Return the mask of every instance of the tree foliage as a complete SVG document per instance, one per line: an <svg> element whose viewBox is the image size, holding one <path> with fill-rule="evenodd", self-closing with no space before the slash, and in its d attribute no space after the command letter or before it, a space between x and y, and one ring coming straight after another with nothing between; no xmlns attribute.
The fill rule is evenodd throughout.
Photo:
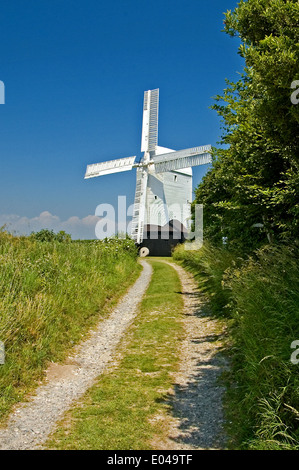
<svg viewBox="0 0 299 470"><path fill-rule="evenodd" d="M205 236L213 241L220 242L222 237L226 236L231 244L253 249L264 243L288 239L296 239L299 235L299 134L299 105L292 104L291 97L293 91L291 86L299 77L299 5L298 1L274 0L241 0L234 12L228 11L225 15L224 30L228 35L240 37L239 54L244 58L245 66L239 80L233 83L227 81L227 86L221 95L217 96L213 107L222 119L224 130L220 148L214 149L212 167L196 190L195 203L204 204Z"/></svg>
<svg viewBox="0 0 299 470"><path fill-rule="evenodd" d="M34 232L31 234L31 238L37 240L37 241L48 242L56 241L59 242L67 242L71 241L71 235L66 233L65 231L59 231L58 233L54 233L54 231L52 230L47 229L43 229L38 232Z"/></svg>

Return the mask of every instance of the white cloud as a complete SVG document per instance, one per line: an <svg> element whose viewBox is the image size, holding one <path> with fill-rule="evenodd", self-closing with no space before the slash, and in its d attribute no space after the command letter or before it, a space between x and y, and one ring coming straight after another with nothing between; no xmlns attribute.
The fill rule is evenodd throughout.
<svg viewBox="0 0 299 470"><path fill-rule="evenodd" d="M100 219L100 217L89 215L81 219L77 216L73 216L64 221L47 211L43 211L39 216L31 218L23 217L14 214L4 215L6 214L0 215L0 227L5 226L8 231L17 235L29 235L30 233L39 231L43 229L48 229L56 232L63 230L71 235L73 239L92 239L96 238L95 231L96 224Z"/></svg>

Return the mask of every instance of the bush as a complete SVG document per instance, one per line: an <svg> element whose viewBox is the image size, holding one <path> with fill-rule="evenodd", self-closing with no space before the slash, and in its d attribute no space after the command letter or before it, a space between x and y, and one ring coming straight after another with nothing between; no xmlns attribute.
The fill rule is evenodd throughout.
<svg viewBox="0 0 299 470"><path fill-rule="evenodd" d="M44 241L49 242L54 241L63 242L67 242L71 241L71 235L67 234L65 231L59 231L56 235L53 230L45 229L43 229L38 232L34 232L29 236L33 239L39 241Z"/></svg>

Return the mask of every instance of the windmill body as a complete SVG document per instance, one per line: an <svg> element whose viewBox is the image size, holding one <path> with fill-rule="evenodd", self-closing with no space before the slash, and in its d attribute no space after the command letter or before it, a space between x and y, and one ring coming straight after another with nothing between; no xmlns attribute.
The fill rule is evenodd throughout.
<svg viewBox="0 0 299 470"><path fill-rule="evenodd" d="M158 146L158 123L159 89L145 91L144 96L143 115L141 149L143 156L140 162L136 163L136 156L124 158L88 165L86 170L85 179L130 170L136 167L136 185L134 205L131 227L131 236L139 246L146 245L146 234L145 227L165 227L173 221L179 222L187 232L190 228L191 219L192 185L192 166L207 164L211 162L210 145L192 148L178 151Z"/></svg>

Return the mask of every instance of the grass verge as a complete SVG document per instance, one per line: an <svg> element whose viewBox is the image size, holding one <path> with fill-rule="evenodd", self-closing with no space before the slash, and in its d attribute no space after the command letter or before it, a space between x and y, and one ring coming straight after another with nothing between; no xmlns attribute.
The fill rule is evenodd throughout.
<svg viewBox="0 0 299 470"><path fill-rule="evenodd" d="M44 376L44 371L49 361L57 362L63 360L70 349L84 337L90 328L106 315L111 306L137 277L140 267L136 261L137 254L134 243L128 240L113 240L85 242L42 242L29 237L16 237L0 231L0 339L5 345L5 363L0 365L0 418L3 423L13 405L25 399L26 395L33 389Z"/></svg>
<svg viewBox="0 0 299 470"><path fill-rule="evenodd" d="M183 304L180 281L175 270L165 263L150 260L154 271L150 285L141 304L140 311L122 342L119 349L119 360L117 365L113 366L104 373L73 409L68 412L56 431L46 445L46 448L64 450L142 450L151 449L151 438L158 439L164 432L164 420L156 417L164 415L168 407L165 400L169 389L172 385L172 375L177 369L179 361L179 346L184 334L182 318Z"/></svg>
<svg viewBox="0 0 299 470"><path fill-rule="evenodd" d="M267 246L243 259L226 247L215 247L206 242L201 250L192 252L178 246L173 258L195 274L201 288L209 299L213 314L225 318L230 334L230 347L231 371L226 378L227 392L225 401L228 433L231 437L231 449L268 450L299 450L299 363L290 361L293 352L297 358L298 349L294 351L292 344L299 340L299 253L298 246Z"/></svg>

